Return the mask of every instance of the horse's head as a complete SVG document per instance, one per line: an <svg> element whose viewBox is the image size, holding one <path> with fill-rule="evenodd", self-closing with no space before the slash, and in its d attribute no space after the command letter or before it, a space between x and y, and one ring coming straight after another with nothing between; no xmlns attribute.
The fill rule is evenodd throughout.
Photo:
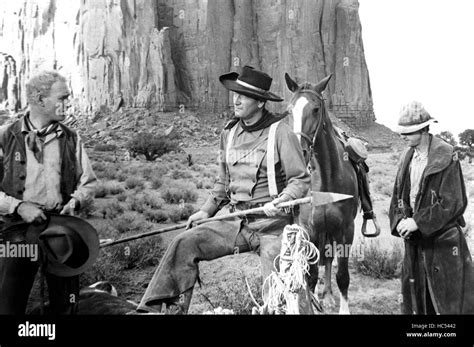
<svg viewBox="0 0 474 347"><path fill-rule="evenodd" d="M321 93L324 91L332 75L326 77L318 83L314 84L308 82L298 85L286 72L285 78L288 88L294 93L288 105L288 111L290 115L290 121L294 131L300 140L303 149L306 162L310 159L311 148L314 144L319 131L325 128L326 117L325 112L325 104Z"/></svg>

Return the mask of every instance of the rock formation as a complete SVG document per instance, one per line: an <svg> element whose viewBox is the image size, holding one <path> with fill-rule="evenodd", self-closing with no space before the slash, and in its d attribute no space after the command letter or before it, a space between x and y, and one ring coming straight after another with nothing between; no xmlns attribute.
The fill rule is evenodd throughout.
<svg viewBox="0 0 474 347"><path fill-rule="evenodd" d="M137 107L155 107L165 110L181 107L196 108L212 112L221 111L229 107L229 94L218 82L219 75L247 64L262 69L274 77L273 91L288 99L289 95L284 80L284 73L288 72L298 80L315 82L333 73L326 95L330 107L336 116L354 125L363 125L374 120L371 91L362 42L357 0L90 0L57 1L53 0L8 1L0 10L0 51L12 56L16 63L17 92L20 108L25 106L25 81L39 69L58 69L68 78L75 101L85 113L105 106L113 109L122 104ZM286 105L282 105L270 105L280 112Z"/></svg>

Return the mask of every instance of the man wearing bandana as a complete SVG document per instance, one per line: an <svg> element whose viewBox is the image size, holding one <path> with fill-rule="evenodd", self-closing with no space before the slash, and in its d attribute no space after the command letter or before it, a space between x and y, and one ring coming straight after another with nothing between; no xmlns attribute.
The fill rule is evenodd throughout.
<svg viewBox="0 0 474 347"><path fill-rule="evenodd" d="M3 233L0 227L0 242L25 242L24 235L29 223L38 223L47 220L47 212L73 215L82 205L88 203L94 196L96 179L80 138L76 132L60 122L64 120L69 92L65 78L54 71L39 74L30 79L26 86L26 91L29 110L26 115L12 124L2 128L0 132L0 147L3 157L1 168L0 211L6 226L23 223L18 233ZM0 258L0 314L24 314L28 299L39 264L24 258ZM77 297L79 293L79 285L78 276L61 278L50 274L44 274L48 286L51 310L56 314L73 313L75 308L73 297Z"/></svg>
<svg viewBox="0 0 474 347"><path fill-rule="evenodd" d="M225 74L219 78L224 87L233 92L233 100L235 117L227 124L221 134L218 163L220 169L218 178L208 199L201 209L189 218L187 230L176 237L169 246L154 275L138 308L138 312L162 312L172 314L183 314L188 312L192 291L199 274L198 262L202 260L211 260L231 254L253 251L260 255L263 279L270 274L273 268L273 261L280 251L281 235L285 225L293 223L293 216L290 211L282 211L274 205L306 196L310 186L310 176L306 168L300 144L296 136L282 119L264 108L267 101L281 102L281 98L269 91L272 80L271 76L246 65L240 74L233 72ZM208 222L193 227L194 222L214 216L217 212L226 213L249 209L262 206L266 215L249 215L218 221Z"/></svg>

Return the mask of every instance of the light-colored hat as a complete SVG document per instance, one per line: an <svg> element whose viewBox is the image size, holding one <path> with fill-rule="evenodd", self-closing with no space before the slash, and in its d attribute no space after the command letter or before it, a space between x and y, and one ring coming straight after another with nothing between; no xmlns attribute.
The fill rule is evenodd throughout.
<svg viewBox="0 0 474 347"><path fill-rule="evenodd" d="M428 113L420 102L416 101L412 101L401 108L397 132L401 134L407 134L415 132L422 129L432 123L437 123L437 121Z"/></svg>

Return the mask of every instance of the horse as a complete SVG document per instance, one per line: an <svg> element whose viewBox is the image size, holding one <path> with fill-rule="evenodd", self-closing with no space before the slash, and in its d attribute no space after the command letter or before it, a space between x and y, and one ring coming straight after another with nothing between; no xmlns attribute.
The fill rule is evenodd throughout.
<svg viewBox="0 0 474 347"><path fill-rule="evenodd" d="M293 94L288 104L287 110L290 124L301 143L306 163L311 173L311 191L332 192L352 195L353 198L323 206L315 207L307 205L300 208L299 223L309 232L311 240L320 251L320 264L325 266L324 288L322 294L322 300L325 305L334 305L335 301L333 295L331 283L332 260L337 259L338 266L336 276L336 280L340 293L339 314L350 314L348 299L348 290L350 281L349 268L349 255L354 236L354 221L359 207L359 197L357 176L355 171L328 115L322 93L325 89L332 75L326 77L316 84L305 82L299 86L286 72L285 77L287 86ZM314 264L310 269L308 280L309 287L317 296L318 264Z"/></svg>

